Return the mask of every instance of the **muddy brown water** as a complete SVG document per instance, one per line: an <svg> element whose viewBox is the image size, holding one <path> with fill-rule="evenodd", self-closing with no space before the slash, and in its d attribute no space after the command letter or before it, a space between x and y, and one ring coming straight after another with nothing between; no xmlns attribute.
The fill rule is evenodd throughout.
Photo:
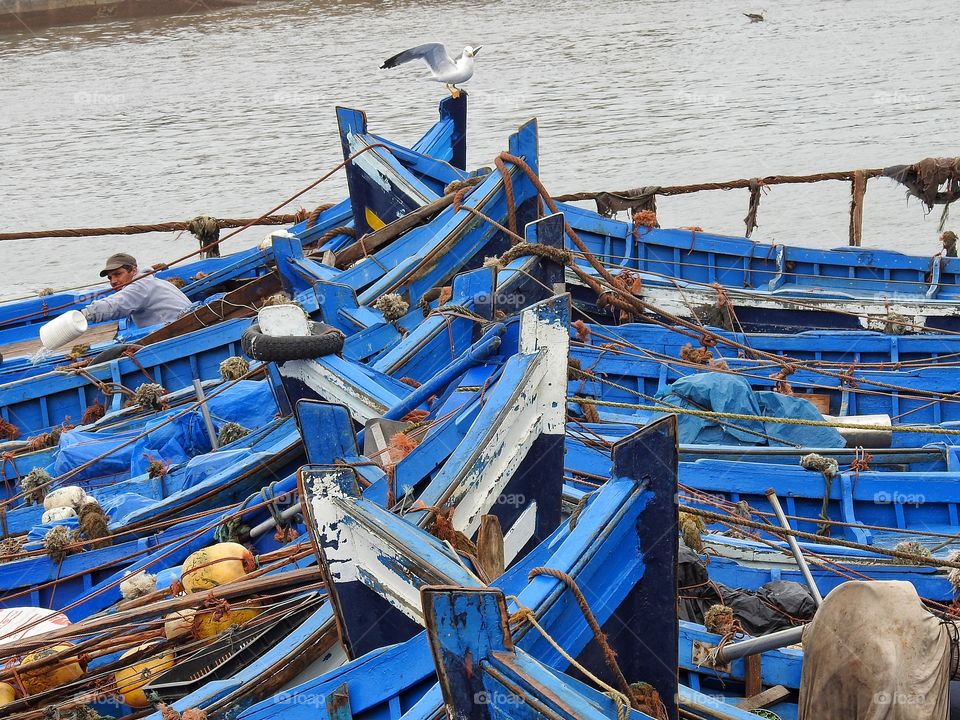
<svg viewBox="0 0 960 720"><path fill-rule="evenodd" d="M516 126L534 115L539 118L542 177L553 194L909 163L928 156L960 156L960 91L955 80L958 21L954 2L802 1L766 4L768 21L752 25L741 13L765 7L712 0L587 3L579 2L313 2L297 0L177 16L31 29L0 34L0 231L167 221L203 214L225 217L256 216L341 160L333 107L343 105L366 109L372 131L409 144L431 123L444 90L415 66L379 71L382 59L412 44L437 39L455 46L483 44L476 75L466 86L470 93L469 163L488 165ZM95 281L104 256L123 249L148 264L178 256L196 246L190 236L155 235L124 238L0 242L0 297ZM830 248L846 244L849 184L827 182L818 187L776 187L762 200L755 239ZM936 251L938 211L929 217L889 179L869 182L864 215L864 245L925 254ZM661 200L660 222L742 235L746 190ZM341 198L345 188L341 176L307 195L306 207ZM224 247L228 252L258 242L268 230L248 231Z"/></svg>

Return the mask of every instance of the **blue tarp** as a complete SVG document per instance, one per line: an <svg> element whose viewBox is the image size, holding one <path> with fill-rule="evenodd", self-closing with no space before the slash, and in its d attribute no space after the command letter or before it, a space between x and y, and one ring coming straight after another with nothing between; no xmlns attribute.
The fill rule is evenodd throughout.
<svg viewBox="0 0 960 720"><path fill-rule="evenodd" d="M657 398L677 407L774 418L790 418L823 420L822 416L810 402L799 396L790 396L768 391L754 391L744 378L724 373L706 372L681 378L659 393ZM846 443L836 428L781 423L775 421L717 420L684 414L679 414L679 441L685 444L724 445L763 445L780 446L791 444L806 447L843 447Z"/></svg>
<svg viewBox="0 0 960 720"><path fill-rule="evenodd" d="M119 449L71 478L71 482L79 482L85 479L119 474L134 476L146 472L151 460L160 460L168 464L182 463L194 456L211 451L211 447L201 412L196 409L162 427L156 427L181 410L171 410L158 414L141 428L109 435L75 430L63 434L53 462L48 471L57 476L75 468L149 430L147 436L128 446ZM255 429L268 423L277 414L277 407L269 384L264 381L241 381L207 401L217 432L226 421L236 422L250 429Z"/></svg>

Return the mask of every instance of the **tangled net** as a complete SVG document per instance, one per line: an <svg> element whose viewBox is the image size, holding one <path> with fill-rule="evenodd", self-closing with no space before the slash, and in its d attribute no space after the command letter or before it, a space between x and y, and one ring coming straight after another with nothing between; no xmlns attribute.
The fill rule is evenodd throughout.
<svg viewBox="0 0 960 720"><path fill-rule="evenodd" d="M839 465L837 460L833 458L828 458L815 453L811 453L801 458L800 464L804 469L818 471L822 473L828 479L833 477L839 472Z"/></svg>
<svg viewBox="0 0 960 720"><path fill-rule="evenodd" d="M689 342L681 348L680 358L683 360L694 364L709 365L713 362L713 353L707 348L694 348Z"/></svg>
<svg viewBox="0 0 960 720"><path fill-rule="evenodd" d="M79 513L79 527L77 533L77 539L92 541L88 544L90 549L100 549L111 545L109 526L109 517L97 501L87 501L81 507Z"/></svg>
<svg viewBox="0 0 960 720"><path fill-rule="evenodd" d="M166 394L166 390L160 385L156 383L143 383L134 392L133 399L134 403L146 409L161 410L165 408L165 404L162 399Z"/></svg>
<svg viewBox="0 0 960 720"><path fill-rule="evenodd" d="M50 447L54 447L58 445L61 437L61 428L56 427L47 433L42 433L36 436L29 438L26 442L27 449L30 451L35 451Z"/></svg>
<svg viewBox="0 0 960 720"><path fill-rule="evenodd" d="M248 435L251 431L237 423L233 422L227 422L220 429L217 440L219 446L228 445Z"/></svg>
<svg viewBox="0 0 960 720"><path fill-rule="evenodd" d="M571 325L576 331L576 337L579 342L588 343L591 337L591 332L583 320L576 320L571 323Z"/></svg>
<svg viewBox="0 0 960 720"><path fill-rule="evenodd" d="M184 710L182 714L164 703L160 702L155 705L161 711L161 720L207 720L207 715L205 711L201 709L191 708Z"/></svg>
<svg viewBox="0 0 960 720"><path fill-rule="evenodd" d="M47 287L48 288L43 288L37 291L37 296L42 297L50 296L54 294L54 289Z"/></svg>
<svg viewBox="0 0 960 720"><path fill-rule="evenodd" d="M899 558L894 558L894 564L903 565L914 565L921 566L925 564L921 558L932 558L930 550L917 541L913 540L906 540L898 543L894 549L899 552L910 553L919 557L915 559Z"/></svg>
<svg viewBox="0 0 960 720"><path fill-rule="evenodd" d="M130 600L150 594L156 591L156 576L142 571L126 578L120 584L120 589L123 599Z"/></svg>
<svg viewBox="0 0 960 720"><path fill-rule="evenodd" d="M100 419L104 416L106 411L104 405L97 399L85 409L84 413L81 419L81 424L84 425L92 424Z"/></svg>
<svg viewBox="0 0 960 720"><path fill-rule="evenodd" d="M168 474L170 465L166 462L158 459L150 458L148 464L148 477L153 478L163 478Z"/></svg>
<svg viewBox="0 0 960 720"><path fill-rule="evenodd" d="M658 228L660 227L657 217L656 212L652 210L642 210L633 214L632 220L635 227Z"/></svg>
<svg viewBox="0 0 960 720"><path fill-rule="evenodd" d="M409 304L403 299L401 295L394 293L390 293L381 296L373 303L372 307L382 313L386 321L392 322L401 318L409 311Z"/></svg>
<svg viewBox="0 0 960 720"><path fill-rule="evenodd" d="M62 562L70 553L68 549L73 540L71 531L65 525L57 525L49 530L46 534L43 540L43 546L45 551L52 561L58 564Z"/></svg>
<svg viewBox="0 0 960 720"><path fill-rule="evenodd" d="M65 357L75 360L82 358L90 349L90 344L78 344L71 347L70 351L66 353Z"/></svg>
<svg viewBox="0 0 960 720"><path fill-rule="evenodd" d="M960 592L960 568L951 568L948 573L947 578L954 592ZM960 550L958 550L950 553L947 559L951 562L956 563L960 563Z"/></svg>
<svg viewBox="0 0 960 720"><path fill-rule="evenodd" d="M290 297L283 292L279 292L265 298L261 304L262 307L269 306L293 304Z"/></svg>
<svg viewBox="0 0 960 720"><path fill-rule="evenodd" d="M0 440L16 440L20 435L20 430L13 424L1 418L0 419Z"/></svg>
<svg viewBox="0 0 960 720"><path fill-rule="evenodd" d="M659 720L668 720L668 716L666 708L659 693L651 684L644 682L630 683L630 688L632 696L632 704L634 709Z"/></svg>
<svg viewBox="0 0 960 720"><path fill-rule="evenodd" d="M16 536L4 538L0 542L0 557L5 557L7 561L14 559L23 552L23 547L26 542L26 536Z"/></svg>
<svg viewBox="0 0 960 720"><path fill-rule="evenodd" d="M219 371L221 378L225 381L234 381L242 379L250 370L250 364L245 358L238 356L231 356L222 361L219 366Z"/></svg>
<svg viewBox="0 0 960 720"><path fill-rule="evenodd" d="M725 636L733 633L735 621L734 612L732 608L721 604L713 604L704 615L704 625L707 631Z"/></svg>
<svg viewBox="0 0 960 720"><path fill-rule="evenodd" d="M27 504L42 504L46 494L46 489L53 479L49 473L43 468L37 467L31 470L28 474L21 479L21 490Z"/></svg>
<svg viewBox="0 0 960 720"><path fill-rule="evenodd" d="M679 525L683 541L688 547L698 553L703 552L702 534L706 532L706 528L702 518L699 516L681 512L679 515Z"/></svg>

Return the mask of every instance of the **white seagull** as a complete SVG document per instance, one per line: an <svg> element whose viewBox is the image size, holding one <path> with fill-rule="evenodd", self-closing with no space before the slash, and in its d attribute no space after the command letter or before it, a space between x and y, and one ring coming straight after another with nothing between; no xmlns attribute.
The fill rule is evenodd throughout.
<svg viewBox="0 0 960 720"><path fill-rule="evenodd" d="M445 83L454 98L459 98L460 92L456 85L468 81L474 74L475 57L480 50L482 46L466 46L459 57L455 61L450 55L444 45L440 43L428 43L405 50L389 58L381 65L381 69L392 68L404 63L417 59L421 59L429 66L433 80Z"/></svg>

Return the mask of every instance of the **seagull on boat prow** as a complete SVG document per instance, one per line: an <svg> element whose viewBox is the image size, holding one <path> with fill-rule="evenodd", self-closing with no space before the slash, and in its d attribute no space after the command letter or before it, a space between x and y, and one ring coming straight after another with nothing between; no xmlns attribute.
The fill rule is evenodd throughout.
<svg viewBox="0 0 960 720"><path fill-rule="evenodd" d="M482 46L466 46L455 61L442 43L427 43L403 51L389 58L381 65L381 69L392 68L412 60L421 59L429 66L431 73L431 79L445 84L453 97L458 98L461 92L456 86L469 80L474 74L475 57L480 50Z"/></svg>

